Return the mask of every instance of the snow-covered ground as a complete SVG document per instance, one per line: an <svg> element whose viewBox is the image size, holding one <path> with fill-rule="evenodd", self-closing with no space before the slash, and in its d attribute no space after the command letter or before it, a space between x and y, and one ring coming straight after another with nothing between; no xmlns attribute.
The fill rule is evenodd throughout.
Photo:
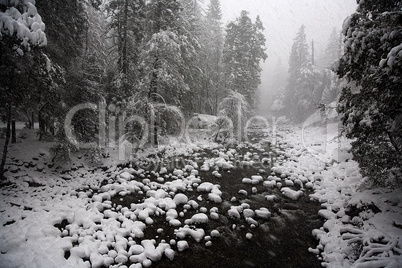
<svg viewBox="0 0 402 268"><path fill-rule="evenodd" d="M313 230L313 234L319 241L319 245L315 248L310 248L309 251L317 254L324 267L402 267L402 200L401 189L372 188L368 180L364 179L359 172L359 168L356 162L349 158L353 158L347 151L350 146L349 141L344 138L338 138L338 129L334 123L318 127L307 127L303 129L297 129L293 128L284 135L284 140L293 145L293 149L288 147L287 152L291 157L297 158L297 163L288 162L283 165L289 169L298 169L304 172L313 172L315 193L309 196L323 204L318 214L326 219L322 228Z"/></svg>
<svg viewBox="0 0 402 268"><path fill-rule="evenodd" d="M148 267L163 258L173 259L190 247L193 240L209 248L221 234L219 230L205 230L204 225L219 218L221 213L233 218L243 218L248 225L254 228L261 222L270 220L271 213L267 207L252 209L246 203L236 206L230 206L224 213L212 205L222 203L222 190L220 184L204 181L199 172L210 172L218 181L224 172L229 172L237 164L252 165L257 161L253 154L247 152L240 161L236 161L236 149L223 148L215 144L182 145L170 146L164 152L164 157L180 155L203 161L191 161L171 172L165 168L149 171L140 168L122 167L110 158L95 167L90 163L93 159L83 154L74 155L73 162L54 165L50 162L49 149L53 144L36 142L27 134L27 139L11 146L8 176L11 183L0 189L0 211L1 215L0 240L0 267ZM239 195L258 192L257 186L280 189L281 197L275 194L265 196L267 206L277 198L299 199L309 187L315 192L309 197L321 202L322 209L317 213L326 220L321 228L312 231L319 243L317 247L305 249L317 255L324 267L402 267L402 199L399 189L369 189L359 173L358 165L347 155L348 141L336 139L336 127L307 127L303 129L281 125L278 129L278 145L274 147L275 157L267 153L260 163L268 163L274 159L275 163L271 174L258 174L242 179L242 184L252 186L250 193L243 189L239 191ZM169 240L157 239L165 230L159 227L150 238L147 231L160 216L164 218L168 227L174 228L175 237ZM211 150L216 157L203 159L199 153L205 149ZM115 205L130 195L134 196L130 206ZM210 209L199 205L205 198L212 204ZM252 230L245 234L246 239L253 241Z"/></svg>

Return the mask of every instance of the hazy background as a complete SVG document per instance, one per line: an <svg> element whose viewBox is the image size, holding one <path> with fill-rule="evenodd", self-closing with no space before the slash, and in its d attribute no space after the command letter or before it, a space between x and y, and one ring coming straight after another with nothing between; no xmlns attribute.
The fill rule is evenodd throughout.
<svg viewBox="0 0 402 268"><path fill-rule="evenodd" d="M265 28L266 43L268 58L263 64L262 83L260 87L261 95L261 101L260 108L262 112L267 113L270 109L273 94L275 93L276 89L272 87L272 80L279 58L282 62L284 71L287 72L288 68L288 60L292 44L297 32L303 23L306 27L306 32L307 40L311 50L311 41L314 39L316 59L322 54L327 44L330 35L334 27L341 30L344 19L355 11L357 6L356 0L220 0L223 17L223 26L226 26L227 22L234 20L240 15L241 10L247 10L253 22L258 14L259 15ZM205 0L205 4L209 4L209 0Z"/></svg>

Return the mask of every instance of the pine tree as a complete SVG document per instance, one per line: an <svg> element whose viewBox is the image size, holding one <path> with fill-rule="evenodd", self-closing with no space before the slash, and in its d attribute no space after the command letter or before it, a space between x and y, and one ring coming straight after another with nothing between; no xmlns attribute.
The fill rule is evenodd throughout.
<svg viewBox="0 0 402 268"><path fill-rule="evenodd" d="M276 115L280 115L284 114L285 109L284 102L284 96L286 84L287 77L286 76L286 70L284 66L283 67L282 59L279 58L276 64L275 65L275 69L271 77L272 82L270 86L273 90L271 91L275 92L273 96L272 108L271 109Z"/></svg>
<svg viewBox="0 0 402 268"><path fill-rule="evenodd" d="M188 116L192 116L193 113L200 109L199 105L203 90L203 74L202 69L204 65L204 58L202 49L203 43L202 37L205 27L204 17L202 12L202 8L197 0L182 0L180 1L182 8L180 15L179 34L183 36L182 40L187 44L181 47L185 48L182 54L183 59L183 63L181 72L184 77L185 82L191 90L186 90L180 98L180 105L184 113Z"/></svg>
<svg viewBox="0 0 402 268"><path fill-rule="evenodd" d="M261 75L262 69L260 65L261 60L265 61L267 59L267 55L265 52L266 46L265 48L266 39L263 33L265 29L261 20L259 16L257 16L254 25L254 33L253 38L251 44L251 58L253 59L249 65L251 69L252 82L251 86L255 89L254 94L250 93L254 101L250 101L251 107L256 108L258 104L259 96L258 86L261 84Z"/></svg>
<svg viewBox="0 0 402 268"><path fill-rule="evenodd" d="M47 30L49 41L52 45L47 51L53 67L61 70L63 82L57 81L56 87L58 102L53 98L51 102L63 104L53 108L47 104L44 111L47 122L51 118L58 126L58 137L60 142L65 142L64 123L65 116L70 109L76 105L86 102L99 102L105 95L103 84L106 75L105 68L109 65L108 52L108 40L105 40L107 27L104 14L97 8L97 4L94 2L90 4L85 1L50 3L41 1L40 9L45 13L44 20L49 22L49 26ZM75 131L75 135L82 141L90 141L94 140L97 132L98 124L98 116L94 111L88 110L82 110L77 113L73 120L73 127ZM59 9L64 10L64 13L58 13ZM66 40L70 40L68 44L63 43ZM62 46L65 51L59 51ZM69 20L68 24L63 20ZM49 114L54 115L49 118ZM44 125L49 125L46 121ZM44 121L40 118L39 122Z"/></svg>
<svg viewBox="0 0 402 268"><path fill-rule="evenodd" d="M251 107L255 108L255 103L254 99L260 80L261 69L260 66L260 61L264 60L268 57L265 53L265 38L262 32L264 28L258 16L255 25L248 16L248 12L242 10L240 17L227 25L225 42L223 54L223 59L225 74L225 78L227 82L226 88L243 94Z"/></svg>
<svg viewBox="0 0 402 268"><path fill-rule="evenodd" d="M39 126L39 139L48 136L52 136L55 134L53 130L49 129L58 123L58 128L61 132L64 116L69 108L71 107L68 99L74 98L75 93L71 91L72 85L81 84L77 79L71 79L70 70L79 72L80 66L76 66L77 60L82 54L85 43L84 38L88 28L86 13L86 2L77 0L68 2L56 0L54 1L38 1L37 6L46 25L46 30L48 41L48 45L44 51L48 58L48 65L56 74L52 81L49 80L46 86L38 84L32 98L36 99L37 107L33 109L38 116ZM43 91L45 89L51 90L49 92ZM55 105L60 103L63 105Z"/></svg>
<svg viewBox="0 0 402 268"><path fill-rule="evenodd" d="M370 177L377 185L401 184L402 142L402 79L401 75L402 69L402 34L400 22L402 18L402 1L392 0L383 1L377 0L366 0L359 3L357 11L344 22L343 32L345 36L345 53L341 60L337 72L339 76L347 79L351 83L342 90L339 106L339 110L342 114L342 119L347 137L354 139L351 150L355 159L359 164L363 175Z"/></svg>
<svg viewBox="0 0 402 268"><path fill-rule="evenodd" d="M69 1L56 0L54 1L37 1L36 6L41 15L43 20L46 25L46 29L48 44L45 49L45 52L54 63L63 67L63 68L69 65L71 60L80 55L84 42L80 42L83 38L86 31L85 29L87 25L85 17L85 4L81 1L77 0Z"/></svg>
<svg viewBox="0 0 402 268"><path fill-rule="evenodd" d="M286 113L292 120L299 121L304 119L308 114L312 102L311 98L313 89L313 80L315 76L312 63L311 64L305 32L305 26L302 25L297 34L291 49L289 61L289 70L288 83L283 96L283 104L288 113Z"/></svg>
<svg viewBox="0 0 402 268"><path fill-rule="evenodd" d="M110 31L108 37L112 39L111 53L115 58L115 62L116 66L115 71L114 86L113 90L115 91L114 100L119 102L132 95L134 89L138 83L139 77L139 56L144 34L147 30L146 5L146 1L142 0L112 0L107 3L106 8L110 21L109 26Z"/></svg>
<svg viewBox="0 0 402 268"><path fill-rule="evenodd" d="M29 2L14 2L13 6L9 6L2 19L6 19L5 24L1 23L6 34L2 40L2 54L6 59L3 61L5 69L2 76L7 84L8 77L14 77L8 80L13 84L11 87L18 91L18 100L11 102L14 107L14 112L21 111L27 113L31 126L33 126L33 113L38 114L40 126L40 140L46 128L46 124L44 118L44 114L52 114L47 112L51 108L49 104L53 100L57 99L57 94L54 94L54 86L52 83L52 78L54 71L48 58L46 49L37 50L35 47L39 45L43 46L51 44L49 36L44 34L45 25L39 13L43 14L39 6L34 6ZM7 13L16 21L11 24L7 19ZM22 31L21 28L29 27L29 31ZM22 90L28 87L31 89L26 92ZM26 32L25 36L21 36L21 32ZM6 75L11 70L10 76ZM52 125L48 121L47 125Z"/></svg>
<svg viewBox="0 0 402 268"><path fill-rule="evenodd" d="M1 117L7 122L6 139L3 149L2 160L0 166L0 178L3 179L4 169L7 156L8 145L11 134L10 126L12 117L16 110L24 99L26 94L30 91L25 78L29 78L29 74L39 75L42 70L43 66L38 65L35 59L39 56L44 55L36 48L45 46L48 42L44 32L45 26L34 4L27 1L14 1L12 2L8 1L0 3L0 94L1 98L0 102L3 104L0 109Z"/></svg>
<svg viewBox="0 0 402 268"><path fill-rule="evenodd" d="M322 56L319 60L319 69L332 69L332 66L333 68L335 62L340 59L341 55L341 51L340 32L335 28L333 28L323 55Z"/></svg>
<svg viewBox="0 0 402 268"><path fill-rule="evenodd" d="M211 114L217 114L219 101L220 102L223 97L223 77L222 54L224 41L222 23L221 24L222 14L219 0L213 0L209 3L205 18L205 28L202 39L202 44L203 46L201 59L202 61L200 67L202 68L203 80L202 84L203 84L202 90L199 95L200 107L200 112L205 112Z"/></svg>
<svg viewBox="0 0 402 268"><path fill-rule="evenodd" d="M142 74L141 85L142 90L147 91L148 102L152 105L159 102L176 105L180 107L183 96L188 92L189 88L184 79L183 63L195 53L192 40L188 38L187 32L182 30L183 18L181 12L182 8L178 0L164 0L158 1L154 0L147 3L147 13L148 25L147 34L143 42L143 47L140 57L140 65ZM158 145L158 122L155 122L154 126L149 133L153 133L151 141L154 145ZM152 111L148 111L148 115L152 115Z"/></svg>
<svg viewBox="0 0 402 268"><path fill-rule="evenodd" d="M307 65L307 64L310 60L309 49L306 38L305 31L305 27L306 26L302 25L297 34L294 40L294 42L291 49L291 52L289 60L289 79L292 80L300 75L300 71L302 67Z"/></svg>

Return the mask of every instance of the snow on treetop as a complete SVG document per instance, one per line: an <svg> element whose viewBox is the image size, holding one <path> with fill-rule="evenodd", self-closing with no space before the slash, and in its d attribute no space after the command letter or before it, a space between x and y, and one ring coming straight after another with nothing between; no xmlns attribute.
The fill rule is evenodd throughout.
<svg viewBox="0 0 402 268"><path fill-rule="evenodd" d="M23 47L29 50L31 45L38 46L45 46L47 42L46 34L44 33L45 25L37 11L34 0L20 1L16 0L12 1L8 1L0 0L0 4L6 6L7 8L4 12L0 12L0 39L4 36L16 36L20 40Z"/></svg>

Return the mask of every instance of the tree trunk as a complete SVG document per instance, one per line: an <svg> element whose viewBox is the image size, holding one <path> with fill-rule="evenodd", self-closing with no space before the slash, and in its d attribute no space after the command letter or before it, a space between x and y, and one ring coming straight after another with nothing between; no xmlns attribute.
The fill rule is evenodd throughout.
<svg viewBox="0 0 402 268"><path fill-rule="evenodd" d="M47 132L47 124L46 120L43 115L43 113L44 109L49 102L45 102L40 108L38 112L39 131L39 140L40 142L43 138L43 137Z"/></svg>
<svg viewBox="0 0 402 268"><path fill-rule="evenodd" d="M123 36L124 34L123 41L123 47L122 54L123 60L122 58L123 64L123 73L126 77L128 74L128 58L127 54L128 54L127 50L128 34L128 4L129 0L127 0L125 1L124 12L123 31Z"/></svg>
<svg viewBox="0 0 402 268"><path fill-rule="evenodd" d="M2 159L0 167L0 179L3 180L4 178L4 170L6 161L8 145L10 140L10 134L11 116L11 105L8 106L7 115L7 121L6 136L5 145L4 143Z"/></svg>
<svg viewBox="0 0 402 268"><path fill-rule="evenodd" d="M148 99L152 102L156 102L156 97L158 85L158 75L159 63L158 58L156 58L154 64L154 68L151 79L149 92L148 95ZM158 146L158 129L156 117L156 113L157 112L153 111L149 115L155 117L151 119L152 124L151 125L151 133L150 131L151 137L151 145L152 145L156 147Z"/></svg>
<svg viewBox="0 0 402 268"><path fill-rule="evenodd" d="M32 112L31 115L31 125L30 129L34 129L34 125L35 121L34 122L35 117L34 116L34 112Z"/></svg>
<svg viewBox="0 0 402 268"><path fill-rule="evenodd" d="M25 114L27 118L27 128L29 129L33 129L33 123L31 113L30 115L29 111L25 111Z"/></svg>
<svg viewBox="0 0 402 268"><path fill-rule="evenodd" d="M39 129L39 141L42 141L43 136L46 131L45 124L45 122L42 116L42 112L40 110L38 113Z"/></svg>
<svg viewBox="0 0 402 268"><path fill-rule="evenodd" d="M11 143L14 143L12 144L16 143L16 122L17 121L13 120L11 122Z"/></svg>
<svg viewBox="0 0 402 268"><path fill-rule="evenodd" d="M217 91L215 95L214 106L214 113L213 113L216 117L218 114L218 93Z"/></svg>

